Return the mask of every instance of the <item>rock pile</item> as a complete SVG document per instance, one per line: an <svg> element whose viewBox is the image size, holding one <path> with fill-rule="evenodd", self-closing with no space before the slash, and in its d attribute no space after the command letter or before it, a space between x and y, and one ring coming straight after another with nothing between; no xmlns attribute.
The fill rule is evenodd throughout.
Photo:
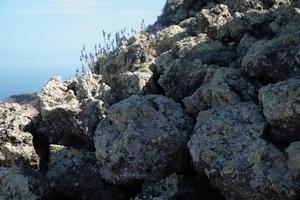
<svg viewBox="0 0 300 200"><path fill-rule="evenodd" d="M30 106L7 103L0 103L0 200L72 199L85 200L101 199L106 200L146 200L244 199L300 199L300 2L295 0L168 0L162 14L156 23L145 31L121 40L120 45L106 56L99 58L92 71L82 75L76 79L64 81L57 77L52 78L38 94L40 104L37 110Z"/></svg>

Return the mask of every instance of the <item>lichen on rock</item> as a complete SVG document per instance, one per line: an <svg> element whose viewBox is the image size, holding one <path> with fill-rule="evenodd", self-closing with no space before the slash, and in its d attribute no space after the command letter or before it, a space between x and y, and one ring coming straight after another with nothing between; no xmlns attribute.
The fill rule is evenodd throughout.
<svg viewBox="0 0 300 200"><path fill-rule="evenodd" d="M299 123L300 117L300 106L299 102L300 98L300 79L291 79L289 80L268 85L260 89L259 94L259 98L263 108L263 112L269 126L268 136L276 142L287 144L300 140L300 127Z"/></svg>
<svg viewBox="0 0 300 200"><path fill-rule="evenodd" d="M185 144L188 139L192 124L191 119L184 115L182 110L179 105L166 97L153 95L155 96L133 96L112 106L106 118L100 122L94 138L96 150L96 157L98 161L99 171L103 178L111 183L120 184L128 184L148 179L150 180L157 179L165 174L169 170L181 168L185 161Z"/></svg>
<svg viewBox="0 0 300 200"><path fill-rule="evenodd" d="M297 195L296 193L299 189L299 184L287 164L287 156L261 138L265 127L265 123L262 115L256 105L248 102L244 102L236 105L231 105L201 112L198 117L193 136L188 144L195 168L199 172L204 171L212 183L221 190L225 197L237 199L294 199Z"/></svg>
<svg viewBox="0 0 300 200"><path fill-rule="evenodd" d="M212 108L228 105L233 105L243 101L247 101L255 99L255 86L250 83L242 74L240 70L232 68L217 68L219 69L209 68L203 82L200 88L198 88L192 96L183 99L183 104L185 107L185 111L190 114L196 114L200 111L203 111Z"/></svg>
<svg viewBox="0 0 300 200"><path fill-rule="evenodd" d="M1 103L0 101L0 166L13 166L24 165L33 167L38 169L39 163L39 158L34 148L33 142L33 138L32 134L26 131L26 127L30 126L31 121L34 117L38 115L37 110L30 106L25 105L23 106L17 104Z"/></svg>
<svg viewBox="0 0 300 200"><path fill-rule="evenodd" d="M48 83L38 94L41 102L41 121L39 130L39 133L45 135L51 144L61 144L81 148L92 148L93 146L92 138L98 123L105 115L106 110L109 104L109 87L102 87L103 85L98 86L98 81L91 74L87 74L80 77L78 83L75 82L75 89L71 87L69 82L63 82L60 78L54 77Z"/></svg>
<svg viewBox="0 0 300 200"><path fill-rule="evenodd" d="M112 186L111 186L103 181L98 171L95 154L94 152L88 152L85 150L80 150L72 148L68 148L63 146L57 145L50 145L50 160L48 166L49 169L47 173L47 177L52 187L54 187L56 191L63 195L67 198L78 199L95 199L99 198L107 200L113 200L126 199L126 195L122 189Z"/></svg>
<svg viewBox="0 0 300 200"><path fill-rule="evenodd" d="M124 38L118 48L112 52L106 57L102 58L98 60L95 66L96 70L95 71L103 76L103 80L109 85L116 96L118 101L125 99L133 95L137 95L142 94L144 88L151 77L152 76L152 72L149 68L152 63L153 63L155 51L151 48L152 42L149 35L145 33L140 33L128 38Z"/></svg>

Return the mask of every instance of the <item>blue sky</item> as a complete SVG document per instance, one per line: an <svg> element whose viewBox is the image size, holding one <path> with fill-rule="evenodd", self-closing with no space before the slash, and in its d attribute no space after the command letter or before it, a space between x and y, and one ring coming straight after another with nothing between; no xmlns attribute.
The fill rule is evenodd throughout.
<svg viewBox="0 0 300 200"><path fill-rule="evenodd" d="M47 81L51 76L58 75L64 78L70 78L75 76L76 69L80 67L79 58L83 43L92 51L95 44L101 42L101 31L104 30L114 32L124 27L138 29L143 18L147 24L153 23L162 10L165 0L154 0L150 1L132 0L0 0L0 98L6 97L12 94L26 93L39 90Z"/></svg>

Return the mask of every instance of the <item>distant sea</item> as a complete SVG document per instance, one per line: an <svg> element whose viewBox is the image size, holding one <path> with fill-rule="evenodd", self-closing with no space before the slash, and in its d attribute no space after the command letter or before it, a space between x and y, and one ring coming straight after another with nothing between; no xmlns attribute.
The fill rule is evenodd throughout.
<svg viewBox="0 0 300 200"><path fill-rule="evenodd" d="M154 22L165 4L165 0L144 1L142 4L140 0L84 0L68 1L60 0L56 1L14 0L0 0L0 90L0 100L11 95L36 92L42 88L52 76L56 75L60 76L64 79L75 77L76 71L81 66L79 58L81 50L84 44L88 52L94 53L95 45L103 42L103 29L108 33L123 30L125 25L128 31L133 30L140 30L141 23L144 19L146 25Z"/></svg>
<svg viewBox="0 0 300 200"><path fill-rule="evenodd" d="M38 66L22 67L18 66L14 66L4 67L0 65L0 99L4 99L12 95L21 94L31 93L39 91L48 81L52 76L59 76L65 79L75 78L76 69L75 65L62 64L58 67Z"/></svg>

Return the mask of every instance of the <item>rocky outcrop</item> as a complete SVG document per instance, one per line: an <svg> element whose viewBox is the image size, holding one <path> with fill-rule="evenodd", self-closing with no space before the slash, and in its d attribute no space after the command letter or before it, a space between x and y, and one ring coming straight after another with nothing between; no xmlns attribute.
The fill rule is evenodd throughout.
<svg viewBox="0 0 300 200"><path fill-rule="evenodd" d="M33 143L33 135L25 130L30 124L32 120L39 113L34 108L28 105L23 106L16 104L0 103L0 166L18 166L23 165L30 166L34 168L38 168L39 164L39 158L35 151Z"/></svg>
<svg viewBox="0 0 300 200"><path fill-rule="evenodd" d="M147 179L154 180L165 175L168 170L179 168L185 163L185 144L188 139L188 135L191 130L191 119L185 116L179 105L163 96L133 96L112 106L106 118L100 122L95 134L94 138L96 150L96 157L98 161L99 171L103 178L111 183L120 184L127 184Z"/></svg>
<svg viewBox="0 0 300 200"><path fill-rule="evenodd" d="M105 115L106 107L109 102L110 98L109 90L110 88L100 81L100 85L98 86L98 80L93 78L91 74L88 74L81 77L77 83L76 81L70 82L64 82L58 78L52 78L44 88L38 93L41 103L41 119L39 133L45 135L51 144L60 144L80 148L92 148L93 144L92 139L96 128L99 122ZM75 84L75 89L71 89Z"/></svg>
<svg viewBox="0 0 300 200"><path fill-rule="evenodd" d="M147 82L148 82L152 75L152 73L149 67L153 63L155 51L151 47L151 38L146 34L141 33L137 34L130 38L124 38L121 42L120 46L114 51L110 53L108 57L103 57L98 60L96 64L95 69L98 73L103 75L103 80L110 86L112 90L116 95L117 100L122 100L127 98L133 95L137 95L142 94Z"/></svg>
<svg viewBox="0 0 300 200"><path fill-rule="evenodd" d="M20 200L28 199L31 200L38 200L44 198L51 198L53 197L50 189L42 175L38 170L40 162L40 158L35 150L33 138L32 134L28 132L32 125L34 119L38 114L37 110L29 105L22 105L6 103L0 103L0 199L7 200L11 199Z"/></svg>
<svg viewBox="0 0 300 200"><path fill-rule="evenodd" d="M125 36L117 41L118 45L112 50L102 49L95 65L91 65L91 72L84 73L75 79L64 81L54 76L38 94L38 109L16 104L0 103L0 199L33 200L74 199L78 200L111 199L123 200L158 199L165 200L186 199L190 200L233 199L300 199L300 119L299 115L300 57L300 0L168 0L162 14L154 25L132 36Z"/></svg>

